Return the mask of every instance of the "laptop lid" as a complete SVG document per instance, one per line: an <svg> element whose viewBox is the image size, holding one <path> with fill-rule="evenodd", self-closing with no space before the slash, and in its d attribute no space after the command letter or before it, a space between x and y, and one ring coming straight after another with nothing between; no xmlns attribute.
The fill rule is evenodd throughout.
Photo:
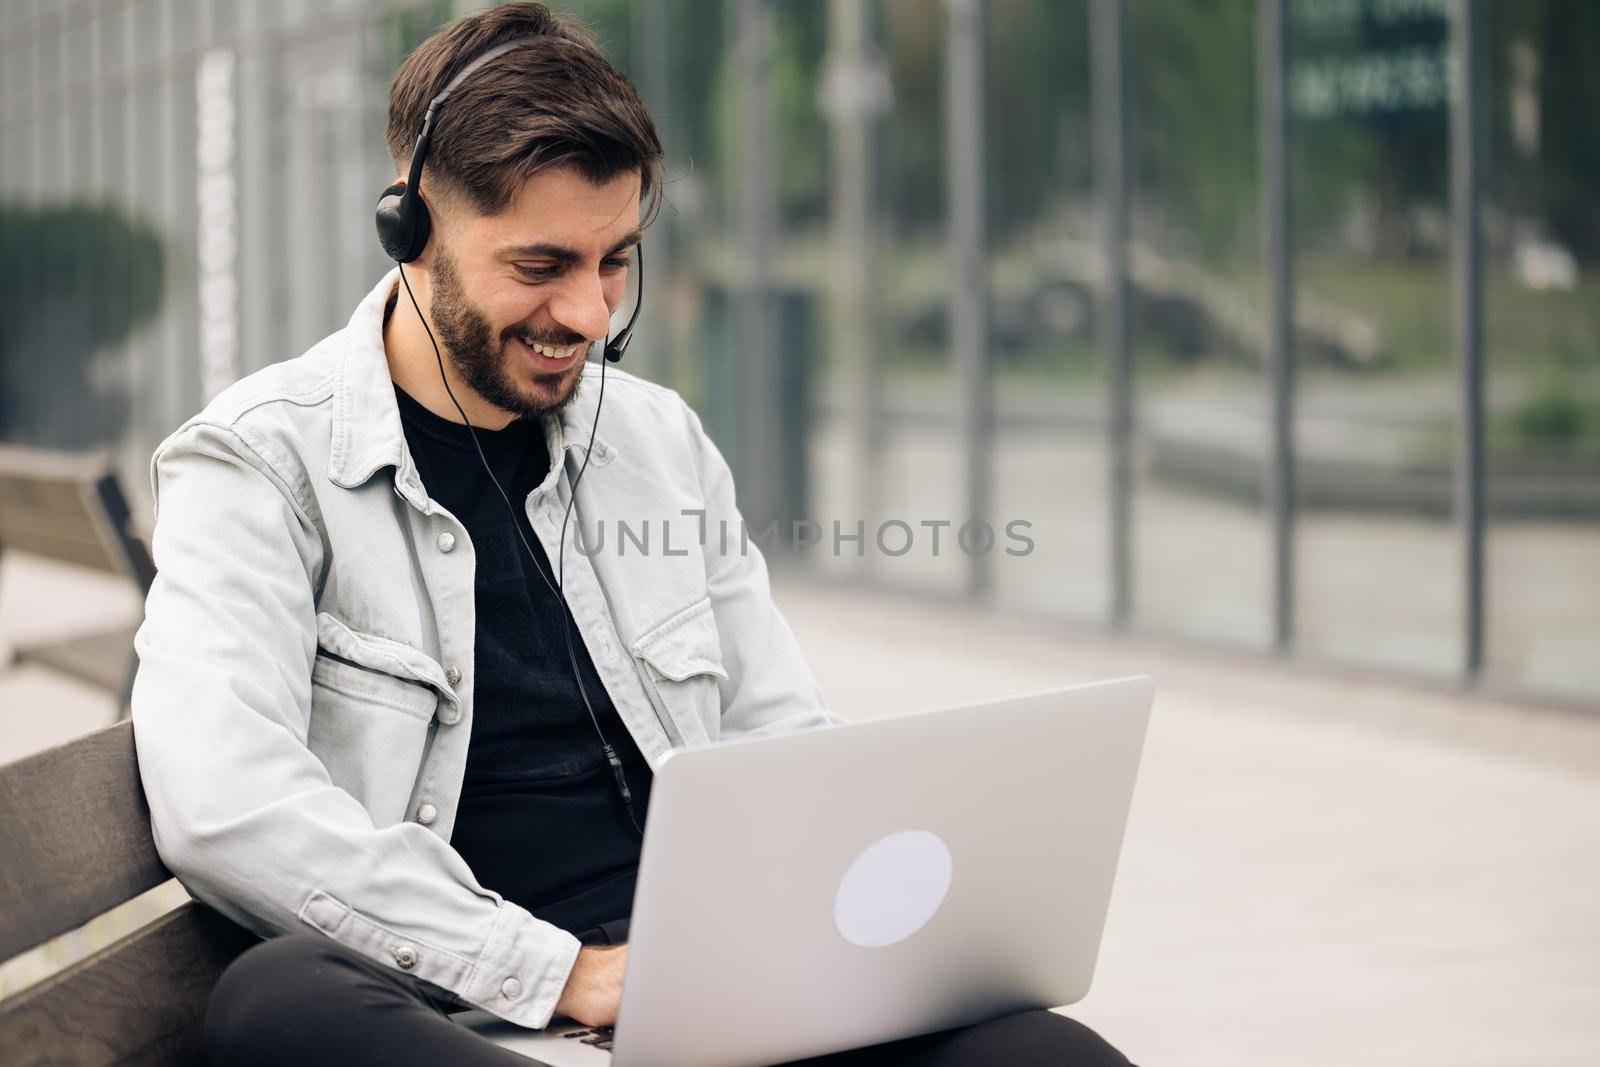
<svg viewBox="0 0 1600 1067"><path fill-rule="evenodd" d="M654 782L633 912L628 968L614 1045L615 1067L717 1067L780 1062L966 1025L1017 1011L1075 1003L1089 991L1152 702L1151 679L1135 677L789 735L677 751L661 767Z"/></svg>

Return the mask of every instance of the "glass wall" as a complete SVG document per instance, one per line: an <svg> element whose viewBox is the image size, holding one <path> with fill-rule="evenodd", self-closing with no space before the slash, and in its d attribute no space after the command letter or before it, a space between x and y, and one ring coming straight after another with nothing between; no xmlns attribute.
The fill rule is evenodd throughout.
<svg viewBox="0 0 1600 1067"><path fill-rule="evenodd" d="M1106 376L1097 356L1095 336L1096 267L1092 145L1090 16L1088 0L1044 4L1007 0L988 8L986 51L990 313L987 354L993 368L996 431L993 453L992 523L998 536L991 563L995 595L1002 604L1089 622L1106 619L1111 596L1108 450L1105 411Z"/></svg>
<svg viewBox="0 0 1600 1067"><path fill-rule="evenodd" d="M1486 4L1484 113L1486 298L1489 512L1486 588L1486 676L1499 686L1577 697L1600 694L1600 466L1600 151L1592 118L1600 112L1600 7L1577 0L1529 0L1519 4Z"/></svg>
<svg viewBox="0 0 1600 1067"><path fill-rule="evenodd" d="M1451 89L1453 0L558 0L551 6L586 20L653 109L667 151L665 205L649 235L646 309L627 369L682 391L728 457L756 532L777 520L773 566L1245 650L1273 650L1281 627L1290 655L1433 678L1595 704L1600 695L1600 138L1600 7L1580 0L1479 3L1484 56L1479 80L1487 469L1462 468L1464 369L1453 286L1451 123L1468 97ZM20 0L0 6L0 440L56 448L115 447L135 499L145 493L150 448L220 388L337 330L387 265L372 234L371 206L394 172L381 141L389 78L410 47L471 5L464 0L123 0L104 4ZM1288 117L1290 272L1270 276L1264 259L1262 107L1281 89ZM1290 582L1276 584L1272 401L1279 383L1291 386ZM1481 665L1474 661L1463 481L1487 492ZM1117 248L1102 225L1114 200L1127 202L1125 351L1099 318ZM1292 295L1293 381L1280 383L1268 363L1272 292ZM1288 22L1287 76L1263 82L1261 16L1281 11ZM1120 481L1112 389L1131 367L1130 468ZM977 565L955 536L975 502L998 537ZM1121 184L1099 185L1108 145L1127 157ZM1120 25L1120 48L1095 34Z"/></svg>
<svg viewBox="0 0 1600 1067"><path fill-rule="evenodd" d="M911 0L885 0L875 5L891 94L889 121L877 124L874 211L880 240L870 280L876 306L871 334L882 380L877 428L870 429L880 453L868 458L872 497L863 501L868 573L885 583L954 595L963 592L969 574L962 556L950 549L948 529L935 557L930 523L962 521L966 499L960 419L962 401L951 337L952 250L949 221L950 205L948 80L951 76L949 21L944 5L931 6Z"/></svg>
<svg viewBox="0 0 1600 1067"><path fill-rule="evenodd" d="M1135 370L1134 495L1132 513L1133 618L1141 628L1226 645L1263 649L1269 641L1271 598L1269 526L1262 504L1268 449L1263 319L1256 220L1255 6L1248 0L1136 0L1128 5L1128 50L1133 188L1129 263L1131 346Z"/></svg>
<svg viewBox="0 0 1600 1067"><path fill-rule="evenodd" d="M1319 657L1447 676L1461 668L1462 568L1454 506L1454 454L1460 389L1450 313L1448 6L1443 0L1409 3L1337 3L1297 0L1290 5L1289 105L1296 302L1296 647Z"/></svg>

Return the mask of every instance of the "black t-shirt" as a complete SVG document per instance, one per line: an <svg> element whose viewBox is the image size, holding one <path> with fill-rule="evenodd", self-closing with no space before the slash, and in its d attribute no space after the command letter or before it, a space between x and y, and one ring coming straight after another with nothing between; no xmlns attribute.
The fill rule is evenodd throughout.
<svg viewBox="0 0 1600 1067"><path fill-rule="evenodd" d="M466 426L437 416L396 386L395 391L406 438L428 494L465 525L476 553L476 630L474 704L465 780L451 842L483 885L587 941L610 939L630 913L641 842L625 810L594 725L578 691L561 626L564 618L554 591L537 572L513 525L513 520L552 586L556 574L526 516L525 499L545 478L551 462L540 425L519 418L500 430L475 429L483 452L515 510L515 520L484 471ZM622 760L638 823L644 823L652 774L596 672L575 626L571 645L600 729ZM607 937L591 936L604 923Z"/></svg>

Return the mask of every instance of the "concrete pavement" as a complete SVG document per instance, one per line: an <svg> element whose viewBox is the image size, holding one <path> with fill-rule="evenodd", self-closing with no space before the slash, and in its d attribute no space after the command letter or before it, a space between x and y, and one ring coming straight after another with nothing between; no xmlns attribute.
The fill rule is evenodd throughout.
<svg viewBox="0 0 1600 1067"><path fill-rule="evenodd" d="M1600 736L1600 721L1395 686L1318 677L1263 664L1145 646L940 604L808 586L785 586L781 599L833 706L849 717L866 717L1129 673L1153 673L1158 694L1095 985L1088 999L1065 1012L1093 1026L1141 1065L1303 1067L1600 1064Z"/></svg>
<svg viewBox="0 0 1600 1067"><path fill-rule="evenodd" d="M1057 684L1132 673L1153 673L1159 693L1094 990L1068 1013L1097 1028L1144 1067L1417 1065L1581 1067L1600 1059L1600 720L1384 684L1320 677L1260 663L1143 644L924 599L785 579L777 593L832 705L850 718L867 718ZM136 616L140 604L118 585L13 555L0 558L0 641ZM0 675L0 761L13 759L109 721L112 700L40 669ZM53 958L69 958L115 934L131 918L57 945ZM14 963L0 970L0 988L30 977Z"/></svg>

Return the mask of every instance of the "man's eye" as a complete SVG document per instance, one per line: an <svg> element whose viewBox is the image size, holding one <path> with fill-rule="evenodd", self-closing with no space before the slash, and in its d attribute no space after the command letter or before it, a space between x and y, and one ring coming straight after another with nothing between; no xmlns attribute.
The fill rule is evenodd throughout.
<svg viewBox="0 0 1600 1067"><path fill-rule="evenodd" d="M539 281L547 280L560 273L560 268L554 267L532 267L519 264L514 264L515 269L527 279ZM602 265L609 270L618 270L627 268L628 262L627 257L610 257L602 260Z"/></svg>

